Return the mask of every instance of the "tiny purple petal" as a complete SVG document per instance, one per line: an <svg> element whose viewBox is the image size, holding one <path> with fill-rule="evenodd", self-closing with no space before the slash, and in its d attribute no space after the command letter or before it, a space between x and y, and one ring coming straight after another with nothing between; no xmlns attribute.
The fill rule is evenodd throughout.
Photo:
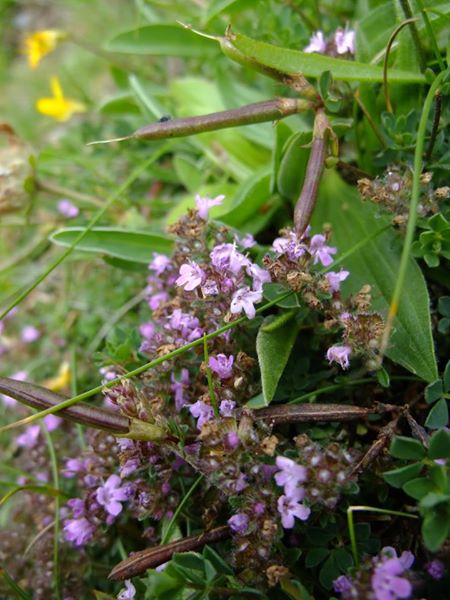
<svg viewBox="0 0 450 600"><path fill-rule="evenodd" d="M313 34L309 41L309 43L303 50L303 52L308 53L319 53L323 54L326 50L326 43L323 32L319 30Z"/></svg>
<svg viewBox="0 0 450 600"><path fill-rule="evenodd" d="M40 331L32 325L28 325L23 328L21 332L21 338L23 342L27 343L31 343L39 339L41 335Z"/></svg>
<svg viewBox="0 0 450 600"><path fill-rule="evenodd" d="M225 197L224 195L220 195L213 199L206 197L201 197L200 195L196 195L195 200L198 213L201 219L206 220L208 216L209 210L211 207L221 205Z"/></svg>
<svg viewBox="0 0 450 600"><path fill-rule="evenodd" d="M330 364L333 362L337 362L343 369L347 369L349 366L349 357L351 353L351 346L342 345L344 346L335 345L328 349L326 357Z"/></svg>
<svg viewBox="0 0 450 600"><path fill-rule="evenodd" d="M57 207L58 212L63 216L67 218L73 218L77 217L79 213L79 209L67 199L63 199L58 202Z"/></svg>
<svg viewBox="0 0 450 600"><path fill-rule="evenodd" d="M208 365L212 371L218 375L220 379L227 379L232 376L232 371L234 360L234 355L227 356L224 354L218 354L216 357L214 356L209 357Z"/></svg>
<svg viewBox="0 0 450 600"><path fill-rule="evenodd" d="M256 312L254 304L262 301L262 291L251 291L248 287L244 287L237 290L233 296L229 311L233 314L238 314L244 311L248 319L254 319Z"/></svg>
<svg viewBox="0 0 450 600"><path fill-rule="evenodd" d="M180 266L179 272L179 276L176 280L176 286L183 287L185 291L193 291L196 287L200 286L205 276L204 272L194 261L189 264L186 263Z"/></svg>
<svg viewBox="0 0 450 600"><path fill-rule="evenodd" d="M229 525L233 532L240 534L244 534L248 527L249 521L249 517L244 513L237 513L231 517L228 521L228 525Z"/></svg>

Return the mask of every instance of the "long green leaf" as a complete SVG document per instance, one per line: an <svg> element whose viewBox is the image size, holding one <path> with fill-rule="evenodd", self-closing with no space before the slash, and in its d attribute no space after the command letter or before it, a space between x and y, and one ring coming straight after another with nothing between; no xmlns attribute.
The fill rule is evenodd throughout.
<svg viewBox="0 0 450 600"><path fill-rule="evenodd" d="M173 248L173 241L166 237L156 234L109 227L99 227L91 230L77 246L77 250L96 253L132 262L148 264L152 258L154 252L169 254ZM50 240L57 245L70 246L83 229L82 227L72 227L58 230L50 236Z"/></svg>
<svg viewBox="0 0 450 600"><path fill-rule="evenodd" d="M189 31L181 26L156 24L140 27L120 33L109 41L106 46L107 51L129 54L134 54L156 56L173 56L202 58L212 56L218 53L217 45L210 39L194 35Z"/></svg>
<svg viewBox="0 0 450 600"><path fill-rule="evenodd" d="M429 312L429 297L423 275L414 260L410 258L406 279L395 328L387 355L391 359L428 382L434 381L437 377L437 369L434 350ZM331 223L333 227L333 242L342 253L386 222L387 218L379 215L375 207L360 200L356 191L345 183L333 172L328 172L320 191L320 196L312 224L319 230L324 222ZM388 230L344 261L344 266L352 273L343 286L344 292L356 292L365 284L371 284L374 309L386 315L395 285L400 262L401 250L401 243L393 229Z"/></svg>
<svg viewBox="0 0 450 600"><path fill-rule="evenodd" d="M240 62L238 56L233 56L233 49L245 57L247 64L256 63L266 67L287 73L302 73L308 77L318 77L325 71L330 71L335 80L370 82L383 82L383 69L379 66L325 56L317 54L311 54L258 41L240 34L233 33L228 40L228 44L222 44L225 53ZM401 70L389 69L389 81L397 83L423 83L425 80L423 74Z"/></svg>
<svg viewBox="0 0 450 600"><path fill-rule="evenodd" d="M297 336L298 328L291 320L275 329L265 328L273 321L274 317L268 317L264 321L257 334L256 347L261 375L264 404L264 406L269 405L275 394L278 383L285 368Z"/></svg>

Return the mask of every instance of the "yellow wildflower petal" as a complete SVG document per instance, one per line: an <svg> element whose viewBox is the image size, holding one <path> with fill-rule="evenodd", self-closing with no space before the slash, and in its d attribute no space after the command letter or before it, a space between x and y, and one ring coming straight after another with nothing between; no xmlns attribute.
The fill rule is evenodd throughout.
<svg viewBox="0 0 450 600"><path fill-rule="evenodd" d="M45 30L43 31L39 31L29 35L25 38L23 52L27 55L30 68L35 69L43 58L54 50L59 40L63 39L67 36L63 32L56 30Z"/></svg>
<svg viewBox="0 0 450 600"><path fill-rule="evenodd" d="M87 108L82 103L64 97L61 86L57 77L53 77L51 80L51 88L53 93L53 97L48 97L39 99L36 104L36 108L38 112L62 122L66 121L72 117L74 113L85 112Z"/></svg>
<svg viewBox="0 0 450 600"><path fill-rule="evenodd" d="M51 79L50 84L51 90L55 99L63 99L63 94L61 86L58 78L54 76Z"/></svg>
<svg viewBox="0 0 450 600"><path fill-rule="evenodd" d="M68 386L71 380L71 376L69 364L68 362L63 362L60 367L57 375L53 378L47 380L42 384L48 389L56 392L62 390Z"/></svg>

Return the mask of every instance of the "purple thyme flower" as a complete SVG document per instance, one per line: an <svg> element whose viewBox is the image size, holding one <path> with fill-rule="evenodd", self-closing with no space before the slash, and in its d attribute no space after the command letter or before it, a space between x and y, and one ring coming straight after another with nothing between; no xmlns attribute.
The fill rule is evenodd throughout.
<svg viewBox="0 0 450 600"><path fill-rule="evenodd" d="M65 538L69 541L72 542L77 546L85 545L93 536L95 529L93 525L84 517L80 518L65 520L64 529Z"/></svg>
<svg viewBox="0 0 450 600"><path fill-rule="evenodd" d="M21 332L21 338L23 342L27 343L31 343L39 339L41 335L40 331L32 325L28 325L23 328Z"/></svg>
<svg viewBox="0 0 450 600"><path fill-rule="evenodd" d="M203 401L199 400L191 405L189 409L193 417L197 419L197 428L200 430L206 422L210 421L214 416L214 412L212 407Z"/></svg>
<svg viewBox="0 0 450 600"><path fill-rule="evenodd" d="M243 268L248 267L251 263L249 259L237 250L235 244L228 243L224 243L214 247L210 254L212 264L218 272L223 274L230 272L236 276Z"/></svg>
<svg viewBox="0 0 450 600"><path fill-rule="evenodd" d="M218 295L219 291L219 288L217 282L212 279L207 279L201 287L201 290L204 296L211 296Z"/></svg>
<svg viewBox="0 0 450 600"><path fill-rule="evenodd" d="M158 309L161 305L167 301L168 301L169 297L168 293L163 291L161 291L154 294L151 294L148 299L148 304L149 308L153 311Z"/></svg>
<svg viewBox="0 0 450 600"><path fill-rule="evenodd" d="M436 580L440 580L444 576L445 570L445 566L442 561L438 559L434 559L426 564L426 569L428 573L432 578Z"/></svg>
<svg viewBox="0 0 450 600"><path fill-rule="evenodd" d="M16 438L16 442L18 446L25 447L30 449L35 447L38 441L39 436L40 432L40 425L31 425L26 428L24 432Z"/></svg>
<svg viewBox="0 0 450 600"><path fill-rule="evenodd" d="M224 195L220 195L213 199L206 197L202 197L197 194L195 198L196 205L198 214L202 220L207 220L208 215L210 207L221 205L225 197Z"/></svg>
<svg viewBox="0 0 450 600"><path fill-rule="evenodd" d="M181 338L180 342L187 341L192 341L200 337L203 332L199 325L200 323L198 319L187 313L185 313L180 309L175 309L171 315L168 322L164 327L169 330L179 333Z"/></svg>
<svg viewBox="0 0 450 600"><path fill-rule="evenodd" d="M151 340L155 332L155 327L154 323L150 321L151 322L146 322L141 324L139 327L139 331L142 337Z"/></svg>
<svg viewBox="0 0 450 600"><path fill-rule="evenodd" d="M247 514L243 513L237 513L230 518L227 522L233 532L240 534L244 534L248 527L249 522L249 518Z"/></svg>
<svg viewBox="0 0 450 600"><path fill-rule="evenodd" d="M314 258L314 263L315 265L319 260L325 268L326 266L332 265L333 259L331 255L336 253L337 249L333 247L328 246L325 244L326 240L325 236L320 234L312 236L310 243L310 247L309 251Z"/></svg>
<svg viewBox="0 0 450 600"><path fill-rule="evenodd" d="M254 304L262 301L262 291L252 291L246 286L239 289L234 293L230 307L230 312L233 314L238 314L244 311L248 319L253 319L256 313Z"/></svg>
<svg viewBox="0 0 450 600"><path fill-rule="evenodd" d="M132 600L135 598L136 590L134 586L129 579L124 582L125 584L125 589L122 589L119 593L116 598L116 600Z"/></svg>
<svg viewBox="0 0 450 600"><path fill-rule="evenodd" d="M329 348L326 355L327 359L329 363L336 362L340 364L343 369L347 369L349 366L349 357L352 351L350 346L344 345L340 346L336 345Z"/></svg>
<svg viewBox="0 0 450 600"><path fill-rule="evenodd" d="M381 561L377 565L371 579L372 590L375 594L376 600L397 600L397 598L410 598L412 591L412 586L409 580L400 576L411 567L414 561L414 557L412 553L407 551L403 552L400 557L397 557L397 553L395 549L391 547L385 547L380 551Z"/></svg>
<svg viewBox="0 0 450 600"><path fill-rule="evenodd" d="M272 246L275 252L280 255L286 254L290 261L296 262L302 256L303 256L308 248L301 240L309 234L310 229L309 225L304 234L303 234L300 239L294 231L289 231L284 237L276 238L273 243Z"/></svg>
<svg viewBox="0 0 450 600"><path fill-rule="evenodd" d="M269 272L255 264L251 263L246 269L247 274L252 277L253 281L253 289L256 291L260 291L262 288L264 283L267 283L271 281L271 277Z"/></svg>
<svg viewBox="0 0 450 600"><path fill-rule="evenodd" d="M61 199L57 205L57 209L59 213L63 216L67 218L73 218L77 217L79 213L79 208L74 205L67 199Z"/></svg>
<svg viewBox="0 0 450 600"><path fill-rule="evenodd" d="M123 509L121 502L126 501L129 497L129 490L125 487L121 487L122 479L117 475L111 475L104 484L105 485L99 487L96 492L96 498L99 504L104 507L104 508L109 515L116 517Z"/></svg>
<svg viewBox="0 0 450 600"><path fill-rule="evenodd" d="M157 276L161 275L165 271L169 269L171 265L171 259L166 256L162 254L154 253L154 257L148 266L149 270L153 270Z"/></svg>
<svg viewBox="0 0 450 600"><path fill-rule="evenodd" d="M295 522L295 518L305 521L309 518L311 509L298 502L303 499L304 492L301 488L297 488L289 495L283 495L278 499L277 506L278 511L280 514L283 528L290 529L294 527Z"/></svg>
<svg viewBox="0 0 450 600"><path fill-rule="evenodd" d="M234 431L230 431L232 432L228 432L225 436L225 446L230 450L235 450L238 446L240 442L240 439L238 433Z"/></svg>
<svg viewBox="0 0 450 600"><path fill-rule="evenodd" d="M276 459L276 466L280 469L274 476L276 482L278 486L283 486L286 495L290 495L298 489L298 484L306 481L307 477L307 469L303 466L288 458L283 456L278 456Z"/></svg>
<svg viewBox="0 0 450 600"><path fill-rule="evenodd" d="M319 30L312 35L307 46L303 50L303 52L308 53L317 53L324 54L326 50L326 43L323 32Z"/></svg>
<svg viewBox="0 0 450 600"><path fill-rule="evenodd" d="M335 31L334 37L334 41L336 46L336 50L338 54L348 54L346 53L355 54L355 32L352 30L344 30L340 28Z"/></svg>
<svg viewBox="0 0 450 600"><path fill-rule="evenodd" d="M232 374L232 369L234 361L234 355L227 356L221 353L216 356L217 357L211 356L209 358L208 365L212 371L218 375L220 379L228 379Z"/></svg>
<svg viewBox="0 0 450 600"><path fill-rule="evenodd" d="M231 417L233 416L233 412L236 405L235 401L229 400L222 400L220 404L219 409L220 415L223 417Z"/></svg>
<svg viewBox="0 0 450 600"><path fill-rule="evenodd" d="M256 241L252 235L253 234L247 233L243 238L239 238L238 234L234 236L236 243L245 249L248 249L256 245Z"/></svg>
<svg viewBox="0 0 450 600"><path fill-rule="evenodd" d="M71 458L66 461L65 467L63 471L63 475L68 478L74 477L77 474L85 471L87 467L86 461L84 459L76 458Z"/></svg>
<svg viewBox="0 0 450 600"><path fill-rule="evenodd" d="M334 591L338 593L342 593L349 592L352 588L353 587L351 578L348 577L344 575L341 575L341 576L334 580L333 583L333 587Z"/></svg>
<svg viewBox="0 0 450 600"><path fill-rule="evenodd" d="M189 265L186 263L180 266L179 272L179 276L176 280L176 286L183 287L185 291L191 291L200 286L205 276L204 272L199 265L192 261Z"/></svg>
<svg viewBox="0 0 450 600"><path fill-rule="evenodd" d="M43 419L48 431L51 432L58 428L62 422L62 418L52 414L50 414L43 418Z"/></svg>
<svg viewBox="0 0 450 600"><path fill-rule="evenodd" d="M349 276L349 272L342 269L338 272L329 271L325 276L328 281L330 288L332 292L339 292L340 288L340 283L345 280Z"/></svg>

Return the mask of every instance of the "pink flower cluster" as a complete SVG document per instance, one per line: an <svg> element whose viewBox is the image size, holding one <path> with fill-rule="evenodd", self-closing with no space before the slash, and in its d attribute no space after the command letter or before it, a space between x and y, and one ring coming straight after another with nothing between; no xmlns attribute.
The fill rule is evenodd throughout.
<svg viewBox="0 0 450 600"><path fill-rule="evenodd" d="M276 460L276 465L279 470L274 476L277 485L284 488L284 493L278 500L277 507L281 518L282 524L285 529L290 529L294 527L295 522L295 518L305 521L309 518L311 510L301 502L305 496L305 489L299 485L307 480L307 469L301 465L286 457L278 456Z"/></svg>
<svg viewBox="0 0 450 600"><path fill-rule="evenodd" d="M376 600L394 600L411 598L413 591L413 586L410 580L411 578L410 569L415 559L411 552L405 550L399 557L394 547L384 547L376 558L370 559L370 563L361 565L360 569L353 577L341 576L334 581L334 590L342 595L343 600L349 600L355 598L372 598ZM366 590L367 570L370 570L370 590ZM361 582L358 577L363 573Z"/></svg>
<svg viewBox="0 0 450 600"><path fill-rule="evenodd" d="M310 39L309 44L302 51L306 53L314 53L334 55L338 55L355 54L355 34L354 30L338 28L332 36L327 40L321 30L315 32Z"/></svg>

